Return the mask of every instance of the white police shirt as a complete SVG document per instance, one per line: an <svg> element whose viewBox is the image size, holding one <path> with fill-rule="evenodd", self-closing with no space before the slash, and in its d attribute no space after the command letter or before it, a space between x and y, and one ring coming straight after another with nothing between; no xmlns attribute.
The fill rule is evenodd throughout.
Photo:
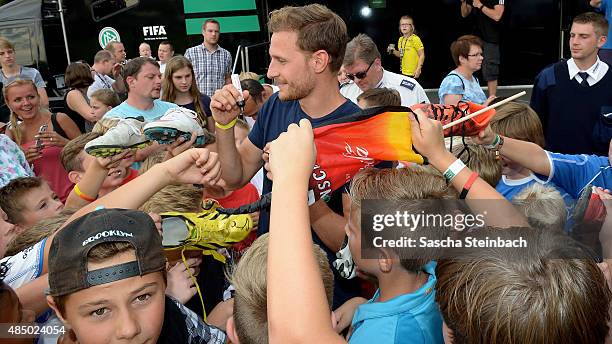
<svg viewBox="0 0 612 344"><path fill-rule="evenodd" d="M397 90L400 93L402 106L409 106L421 103L429 103L429 100L422 86L413 78L384 70L383 71L383 76L376 88L389 88ZM343 86L340 90L341 94L356 104L357 104L357 97L364 92L355 83L350 83Z"/></svg>

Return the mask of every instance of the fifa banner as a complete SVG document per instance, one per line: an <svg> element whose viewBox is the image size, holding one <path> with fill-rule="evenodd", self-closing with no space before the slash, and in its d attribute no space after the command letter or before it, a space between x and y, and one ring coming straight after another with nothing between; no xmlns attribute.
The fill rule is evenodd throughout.
<svg viewBox="0 0 612 344"><path fill-rule="evenodd" d="M461 102L458 106L430 104L420 104L410 107L380 107L364 110L349 116L320 123L313 129L317 155L309 186L312 192L309 197L311 201L322 198L328 202L331 193L346 184L361 169L372 167L383 161L399 161L423 164L425 159L412 148L410 113L416 109L420 109L429 117L440 121L445 124L464 117L483 108L481 105ZM473 136L486 127L496 110L490 110L444 131L445 136Z"/></svg>

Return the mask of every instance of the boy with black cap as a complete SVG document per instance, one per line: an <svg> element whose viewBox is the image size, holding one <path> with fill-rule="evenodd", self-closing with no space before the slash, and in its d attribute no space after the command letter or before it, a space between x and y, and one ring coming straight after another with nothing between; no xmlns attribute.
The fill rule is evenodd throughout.
<svg viewBox="0 0 612 344"><path fill-rule="evenodd" d="M49 254L49 289L47 303L70 330L64 340L85 343L96 337L96 341L160 342L193 343L225 343L226 337L224 332L203 322L191 311L172 298L165 296L166 282L166 260L162 250L162 240L151 217L144 212L122 209L101 209L85 215L64 227L52 242Z"/></svg>

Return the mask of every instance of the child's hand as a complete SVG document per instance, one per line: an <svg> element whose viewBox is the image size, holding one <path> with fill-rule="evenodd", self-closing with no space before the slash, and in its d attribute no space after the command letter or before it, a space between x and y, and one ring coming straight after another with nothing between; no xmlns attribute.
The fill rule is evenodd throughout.
<svg viewBox="0 0 612 344"><path fill-rule="evenodd" d="M334 328L338 334L340 333L350 326L355 312L358 306L368 301L367 299L360 297L355 297L350 299L343 304L333 312L335 316L337 322Z"/></svg>
<svg viewBox="0 0 612 344"><path fill-rule="evenodd" d="M115 63L112 69L113 79L116 79L121 76L121 74L123 67L120 63Z"/></svg>
<svg viewBox="0 0 612 344"><path fill-rule="evenodd" d="M209 324L219 328L226 332L227 320L233 315L234 303L234 297L229 299L221 302L219 302L207 316L206 322Z"/></svg>
<svg viewBox="0 0 612 344"><path fill-rule="evenodd" d="M258 227L259 218L260 212L258 211L256 212L248 214L250 215L253 222L252 232L253 231L257 231Z"/></svg>
<svg viewBox="0 0 612 344"><path fill-rule="evenodd" d="M162 219L160 215L156 213L150 212L148 214L154 222L156 228L159 234L163 237L162 226Z"/></svg>
<svg viewBox="0 0 612 344"><path fill-rule="evenodd" d="M489 106L497 97L494 95L492 95L487 98L487 99L482 105L485 107Z"/></svg>
<svg viewBox="0 0 612 344"><path fill-rule="evenodd" d="M308 180L314 165L316 155L316 151L311 123L306 119L301 119L298 125L292 124L288 127L287 132L283 133L275 140L270 144L269 155L269 170L274 176L277 179L285 177L295 181Z"/></svg>
<svg viewBox="0 0 612 344"><path fill-rule="evenodd" d="M185 304L188 301L195 295L197 291L193 281L191 275L195 276L196 272L195 268L201 263L201 258L190 258L186 260L186 265L181 261L177 262L173 267L168 270L166 294L171 296L178 300L181 304ZM186 266L189 266L189 271Z"/></svg>
<svg viewBox="0 0 612 344"><path fill-rule="evenodd" d="M108 157L100 157L96 158L96 161L100 167L106 170L110 170L110 169L118 167L123 159L129 159L133 158L135 154L135 150L129 149L131 150L126 150L116 155Z"/></svg>
<svg viewBox="0 0 612 344"><path fill-rule="evenodd" d="M411 122L412 138L413 145L418 151L421 154L432 160L437 156L446 152L444 141L442 125L440 122L428 118L422 111L417 109L409 117Z"/></svg>
<svg viewBox="0 0 612 344"><path fill-rule="evenodd" d="M417 67L414 72L414 79L419 78L419 76L420 76L422 72L422 68L421 67Z"/></svg>
<svg viewBox="0 0 612 344"><path fill-rule="evenodd" d="M610 190L601 188L602 187L593 187L593 192L597 194L600 198L606 209L608 215L606 216L612 216L612 195L610 194Z"/></svg>
<svg viewBox="0 0 612 344"><path fill-rule="evenodd" d="M490 126L488 126L476 136L472 137L473 142L480 145L489 145L493 143L495 141L496 133L494 133Z"/></svg>
<svg viewBox="0 0 612 344"><path fill-rule="evenodd" d="M273 180L273 175L270 169L269 156L270 150L270 146L271 142L266 144L263 150L262 157L263 162L264 160L264 169L266 172L266 177L271 180Z"/></svg>
<svg viewBox="0 0 612 344"><path fill-rule="evenodd" d="M161 164L167 175L170 183L187 184L192 184L215 185L220 178L221 174L221 166L216 153L203 148L190 149L171 159Z"/></svg>
<svg viewBox="0 0 612 344"><path fill-rule="evenodd" d="M197 138L197 135L194 131L191 135L191 140L187 141L181 136L174 142L166 146L166 154L164 158L164 161L168 160L180 154L193 146L194 143Z"/></svg>

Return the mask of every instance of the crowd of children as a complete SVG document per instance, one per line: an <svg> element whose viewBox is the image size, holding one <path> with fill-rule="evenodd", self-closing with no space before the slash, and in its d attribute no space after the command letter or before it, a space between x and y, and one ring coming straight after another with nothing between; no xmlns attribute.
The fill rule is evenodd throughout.
<svg viewBox="0 0 612 344"><path fill-rule="evenodd" d="M47 343L344 343L603 343L609 341L612 276L608 263L612 256L612 139L608 156L558 154L544 150L544 134L537 113L522 102L506 102L471 136L456 130L454 137L444 137L443 116L429 118L422 109L400 107L402 100L396 89L372 88L360 94L355 105L340 95L335 77L341 66L332 56L342 56L347 37L343 20L322 5L283 8L271 13L273 71L280 90L259 83L258 76L242 75L242 95L234 85L227 85L210 98L199 93L193 79L193 65L180 55L168 61L164 77L154 74L148 93L163 91L161 98L172 103L164 113L149 119L104 115L121 103L112 89L98 89L89 96L87 121L80 124L90 132L79 134L78 124L63 114L53 114L41 107L35 83L18 79L3 88L12 113L9 135L24 151L0 134L0 305L0 324L37 324L53 331L23 338L0 332L0 340ZM412 157L422 157L422 166L410 161L375 161L376 152L342 141L339 154L361 161L367 167L349 171L328 198L315 199L313 188L329 187L332 170L321 168L320 152L335 149L336 142L316 141L323 129L332 130L346 124L344 118L369 119L382 114L400 114L407 131L398 141L412 145ZM439 211L442 204L444 215L462 219L456 223L415 224L413 228L385 222L387 245L372 247L372 217L404 208L419 216ZM388 51L401 59L402 72L418 78L424 61L423 46L414 29L411 16L400 19L401 39ZM425 236L431 242L526 240L527 245L517 249L492 245L447 247L437 244L405 247L400 241ZM156 65L142 57L128 63L127 92L141 91L142 71L156 71ZM329 84L330 98L291 103L312 96L316 85ZM73 111L84 111L74 99L88 94L75 80ZM313 112L312 106L331 101L332 114ZM455 50L472 50L472 37L462 37ZM467 115L459 106L431 109L451 112L459 117ZM468 215L483 214L481 225L468 225ZM326 26L320 36L309 37L314 23ZM456 58L458 69L468 69L467 60ZM150 55L150 47L142 45L141 55ZM300 39L317 43L300 47ZM314 54L305 60L301 54L312 50ZM452 103L462 101L450 92Z"/></svg>

